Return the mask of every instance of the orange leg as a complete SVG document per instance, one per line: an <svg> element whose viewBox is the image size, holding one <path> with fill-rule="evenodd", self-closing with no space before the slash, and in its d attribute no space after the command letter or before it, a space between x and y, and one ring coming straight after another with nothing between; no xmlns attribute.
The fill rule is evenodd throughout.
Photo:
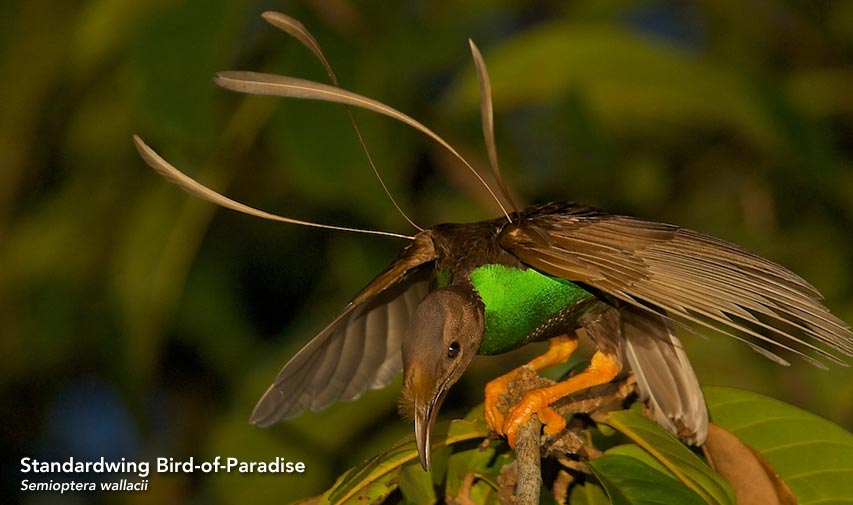
<svg viewBox="0 0 853 505"><path fill-rule="evenodd" d="M547 352L535 358L528 363L505 374L487 383L485 390L485 403L484 407L486 420L492 431L503 434L504 417L497 407L498 399L506 390L508 385L517 375L522 367L529 367L537 372L565 362L578 347L578 341L575 335L565 335L550 339L550 346ZM554 416L562 418L557 414L552 412Z"/></svg>
<svg viewBox="0 0 853 505"><path fill-rule="evenodd" d="M565 420L549 407L551 403L572 393L609 382L621 371L621 366L613 357L597 350L591 360L589 367L582 372L554 385L526 393L522 401L512 408L507 418L502 425L502 431L506 436L510 447L515 447L515 436L518 429L534 414L538 414L540 421L546 424L545 429L545 434L554 434L562 430L565 426Z"/></svg>

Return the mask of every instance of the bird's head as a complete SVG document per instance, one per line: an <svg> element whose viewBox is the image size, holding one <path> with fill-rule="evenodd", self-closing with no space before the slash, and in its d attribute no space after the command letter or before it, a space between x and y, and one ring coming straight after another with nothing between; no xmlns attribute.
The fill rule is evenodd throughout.
<svg viewBox="0 0 853 505"><path fill-rule="evenodd" d="M401 403L402 414L413 418L418 451L422 467L427 471L430 466L430 435L442 403L449 388L455 384L476 354L483 337L484 325L484 313L483 304L474 292L459 287L449 287L436 290L427 295L417 308L412 316L402 343L402 354L404 370L404 379Z"/></svg>

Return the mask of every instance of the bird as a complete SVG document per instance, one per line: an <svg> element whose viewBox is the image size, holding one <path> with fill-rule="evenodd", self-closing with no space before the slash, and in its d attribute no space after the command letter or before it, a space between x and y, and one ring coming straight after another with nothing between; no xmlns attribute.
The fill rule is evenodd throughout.
<svg viewBox="0 0 853 505"><path fill-rule="evenodd" d="M548 405L568 394L613 380L627 366L635 373L641 393L659 423L682 438L700 446L707 434L708 417L699 383L674 331L678 321L688 321L740 338L781 364L788 363L772 349L791 351L820 366L809 350L835 362L842 362L818 343L849 356L853 350L853 334L821 304L817 290L789 270L727 242L676 226L606 213L577 204L560 202L531 206L512 218L461 224L443 224L424 231L317 336L288 362L252 413L251 421L263 427L307 409L321 410L337 399L353 399L369 388L384 387L403 368L403 401L414 420L417 445L423 468L430 467L429 439L444 397L477 354L501 354L533 342L550 340L549 350L530 364L538 370L564 362L578 345L576 330L583 328L596 347L588 369L553 386L531 392L504 419L495 404L515 371L487 384L485 415L490 427L513 443L516 430L536 412L548 435L558 433L566 424Z"/></svg>
<svg viewBox="0 0 853 505"><path fill-rule="evenodd" d="M489 382L485 387L484 416L490 428L514 446L517 430L535 414L549 436L564 430L567 421L550 406L563 397L611 381L630 371L635 375L640 397L658 423L687 443L700 446L708 435L708 415L699 383L676 332L711 330L742 341L765 357L787 366L785 355L794 355L825 369L824 360L846 366L843 357L853 356L853 334L848 325L830 312L817 289L785 267L721 239L672 224L613 214L573 202L552 202L517 208L503 180L497 162L488 74L478 49L470 42L481 87L482 124L492 170L507 208L478 175L504 212L502 217L471 223L445 223L407 235L318 224L270 214L229 199L183 174L135 135L135 145L144 161L160 174L193 195L238 211L281 222L405 238L411 242L322 330L286 363L250 415L251 424L265 427L308 410L322 410L334 402L358 399L366 390L386 387L402 371L401 411L412 419L420 464L426 471L431 467L430 437L445 397L476 356L502 354L535 342L549 342L547 351L524 365L539 371L565 362L577 350L580 333L586 334L595 346L587 368L550 386L528 392L505 415L496 404L522 366ZM215 76L214 83L237 92L331 101L384 114L416 128L449 150L476 175L472 167L443 139L412 118L380 102L341 89L317 42L300 22L281 13L264 13L264 19L303 42L327 68L332 86L285 76L247 72L224 72Z"/></svg>

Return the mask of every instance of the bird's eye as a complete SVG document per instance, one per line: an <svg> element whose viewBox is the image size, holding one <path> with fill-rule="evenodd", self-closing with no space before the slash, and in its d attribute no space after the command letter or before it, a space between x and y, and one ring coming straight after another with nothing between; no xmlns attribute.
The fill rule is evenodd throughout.
<svg viewBox="0 0 853 505"><path fill-rule="evenodd" d="M460 350L460 346L458 342L455 341L450 343L448 347L447 354L449 358L454 358L458 355Z"/></svg>

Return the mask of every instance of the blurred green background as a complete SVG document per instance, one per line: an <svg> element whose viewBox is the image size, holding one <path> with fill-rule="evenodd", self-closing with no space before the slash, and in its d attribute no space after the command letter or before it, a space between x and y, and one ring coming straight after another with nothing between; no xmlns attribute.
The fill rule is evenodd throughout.
<svg viewBox="0 0 853 505"><path fill-rule="evenodd" d="M4 2L0 16L0 346L0 451L6 455L2 503L279 503L319 493L342 471L412 430L395 412L399 381L391 388L263 430L247 425L249 412L284 362L395 256L404 241L306 229L248 218L192 199L148 170L133 150L130 134L137 133L178 167L239 201L288 216L329 223L411 233L373 179L342 108L322 103L239 96L214 88L210 76L225 68L274 72L324 81L324 71L301 45L260 20L262 10L279 10L299 19L318 37L344 87L394 106L432 127L482 169L487 166L479 125L478 92L466 38L478 42L492 75L499 152L508 183L525 203L561 198L684 226L728 239L781 263L815 284L841 319L853 319L853 2L705 0L693 2L586 0L570 2L286 1L116 0ZM381 171L401 204L421 226L494 217L498 211L471 176L429 140L386 118L361 112L355 114ZM202 474L153 475L146 493L108 495L20 493L20 457L61 457L130 459L239 457L258 462L278 456L307 463L302 476ZM853 428L853 374L847 369L818 370L801 361L780 368L733 340L687 336L684 340L702 383L738 386L768 394ZM449 418L480 402L484 382L524 360L519 353L478 361L450 396L442 417Z"/></svg>

